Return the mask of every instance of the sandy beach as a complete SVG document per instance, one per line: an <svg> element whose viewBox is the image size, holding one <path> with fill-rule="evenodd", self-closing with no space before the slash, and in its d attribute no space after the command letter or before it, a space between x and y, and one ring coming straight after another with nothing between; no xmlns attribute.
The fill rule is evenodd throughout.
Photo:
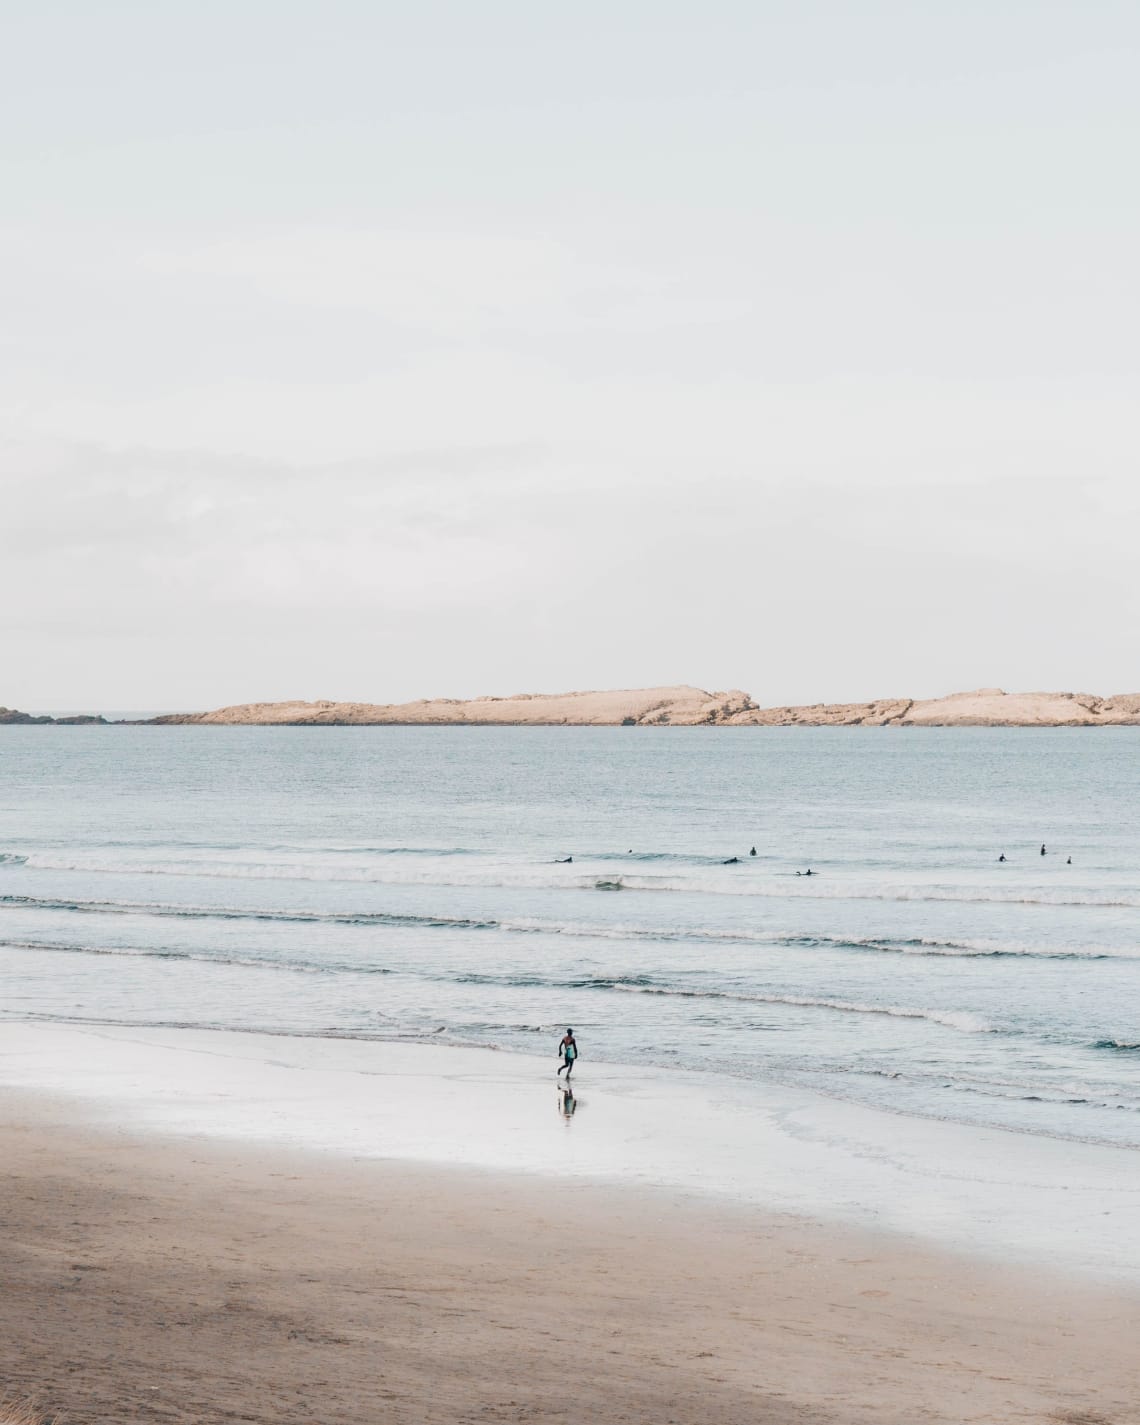
<svg viewBox="0 0 1140 1425"><path fill-rule="evenodd" d="M84 1036L56 1025L5 1029L0 1327L0 1383L81 1425L131 1421L392 1421L863 1422L1064 1422L1094 1425L1140 1420L1140 1372L1133 1347L1140 1297L1131 1283L946 1249L908 1234L816 1219L754 1200L606 1178L597 1144L621 1086L598 1071L579 1086L576 1118L562 1119L547 1069L531 1092L513 1055L496 1079L481 1056L399 1046L338 1046L377 1053L363 1084L385 1113L362 1121L374 1139L367 1152L298 1147L290 1114L335 1116L352 1068L290 1058L288 1040L259 1078L253 1048L235 1056L232 1036ZM547 1112L528 1151L546 1151L548 1171L496 1169L432 1160L432 1131L453 1136L463 1113L501 1139L510 1109L525 1117L538 1093ZM67 1035L73 1083L65 1095L26 1087ZM245 1082L262 1131L238 1133L223 1100L240 1100ZM418 1117L428 1120L421 1139L399 1138L392 1125ZM655 1143L660 1128L646 1099L638 1105L646 1139ZM165 1086L181 1085L182 1115Z"/></svg>
<svg viewBox="0 0 1140 1425"><path fill-rule="evenodd" d="M1057 1277L985 1267L931 1251L901 1250L884 1238L724 1207L715 1210L640 1191L390 1163L363 1163L197 1142L152 1141L73 1128L57 1108L17 1099L5 1114L0 1375L9 1391L33 1396L77 1425L119 1425L123 1422L441 1421L814 1422L1123 1422L1137 1419L1136 1299Z"/></svg>

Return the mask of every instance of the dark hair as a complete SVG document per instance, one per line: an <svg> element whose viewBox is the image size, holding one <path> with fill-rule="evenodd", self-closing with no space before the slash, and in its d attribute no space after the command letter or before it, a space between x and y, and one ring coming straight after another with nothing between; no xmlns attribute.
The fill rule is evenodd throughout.
<svg viewBox="0 0 1140 1425"><path fill-rule="evenodd" d="M572 1037L573 1032L571 1028L567 1028L567 1032L566 1030L567 1035L571 1035Z"/></svg>

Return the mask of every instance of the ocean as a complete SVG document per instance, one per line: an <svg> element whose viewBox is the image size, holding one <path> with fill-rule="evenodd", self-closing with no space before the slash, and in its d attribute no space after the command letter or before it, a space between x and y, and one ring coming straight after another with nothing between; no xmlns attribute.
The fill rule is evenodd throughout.
<svg viewBox="0 0 1140 1425"><path fill-rule="evenodd" d="M554 1055L559 1037L572 1025L580 1046L579 1082L597 1062L721 1076L739 1086L791 1085L897 1113L1110 1145L1140 1146L1140 729L104 728L0 728L0 1018L11 1020L223 1029L320 1038L408 1040Z"/></svg>

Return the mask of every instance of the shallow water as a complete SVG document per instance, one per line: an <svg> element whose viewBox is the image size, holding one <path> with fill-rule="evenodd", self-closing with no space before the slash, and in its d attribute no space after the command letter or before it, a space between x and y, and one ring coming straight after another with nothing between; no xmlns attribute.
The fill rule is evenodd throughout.
<svg viewBox="0 0 1140 1425"><path fill-rule="evenodd" d="M569 1023L589 1061L641 1062L799 1086L908 1113L1135 1146L1140 1137L1140 729L313 729L0 728L0 1012L4 1017L267 1030L284 1034L429 1039L550 1053Z"/></svg>

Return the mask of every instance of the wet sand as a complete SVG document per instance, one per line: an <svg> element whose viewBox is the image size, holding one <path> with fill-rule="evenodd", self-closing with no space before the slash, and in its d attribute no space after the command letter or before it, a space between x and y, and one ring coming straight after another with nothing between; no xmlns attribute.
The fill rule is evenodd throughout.
<svg viewBox="0 0 1140 1425"><path fill-rule="evenodd" d="M424 1166L82 1126L75 1103L9 1090L0 1131L0 1391L35 1397L75 1425L139 1422L492 1422L800 1422L1063 1422L1084 1425L1140 1421L1140 1369L1135 1348L1140 1302L1122 1288L950 1254L891 1235L814 1224L740 1204L717 1205L647 1188L555 1181L448 1166Z"/></svg>

